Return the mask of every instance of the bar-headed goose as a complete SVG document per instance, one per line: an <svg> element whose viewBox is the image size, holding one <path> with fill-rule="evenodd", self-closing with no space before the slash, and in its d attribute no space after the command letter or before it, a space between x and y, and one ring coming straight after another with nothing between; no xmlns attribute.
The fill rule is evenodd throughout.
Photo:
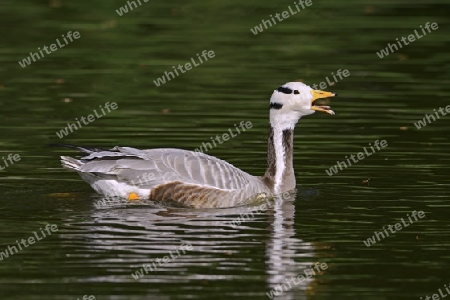
<svg viewBox="0 0 450 300"><path fill-rule="evenodd" d="M88 154L80 159L64 156L60 157L63 167L75 171L99 193L108 196L124 197L130 200L147 199L156 201L176 203L183 206L199 208L213 208L237 206L261 194L272 195L295 189L296 183L293 165L293 145L294 127L300 118L318 111L335 114L328 106L314 106L314 101L320 98L332 97L337 94L312 89L301 82L289 82L273 91L270 101L270 125L268 141L268 165L264 176L253 176L220 159L198 152L170 148L142 150L117 146L110 150L92 148L74 147Z"/></svg>

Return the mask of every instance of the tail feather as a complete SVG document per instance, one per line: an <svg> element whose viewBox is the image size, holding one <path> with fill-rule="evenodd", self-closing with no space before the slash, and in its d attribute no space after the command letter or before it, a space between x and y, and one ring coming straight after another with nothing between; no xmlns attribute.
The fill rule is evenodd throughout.
<svg viewBox="0 0 450 300"><path fill-rule="evenodd" d="M80 169L83 164L82 162L74 158L66 156L61 156L61 163L64 168L71 170L80 171Z"/></svg>

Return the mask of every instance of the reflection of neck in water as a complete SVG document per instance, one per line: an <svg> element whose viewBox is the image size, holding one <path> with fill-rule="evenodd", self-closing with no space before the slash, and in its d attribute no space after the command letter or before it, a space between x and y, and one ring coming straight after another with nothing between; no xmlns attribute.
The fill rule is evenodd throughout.
<svg viewBox="0 0 450 300"><path fill-rule="evenodd" d="M308 278L295 287L289 282L292 277L296 277L304 271L312 262L307 264L295 262L295 258L303 256L303 253L298 253L300 249L304 252L309 252L308 256L313 257L313 249L310 243L306 244L301 240L295 237L294 225L295 209L293 202L296 198L296 194L291 194L291 199L276 200L274 207L274 212L272 225L273 229L270 239L267 245L267 255L268 259L267 264L267 288L271 291L266 294L270 299L283 293L283 299L306 299L306 297L302 298L294 291L300 289L305 291L307 286L313 279Z"/></svg>

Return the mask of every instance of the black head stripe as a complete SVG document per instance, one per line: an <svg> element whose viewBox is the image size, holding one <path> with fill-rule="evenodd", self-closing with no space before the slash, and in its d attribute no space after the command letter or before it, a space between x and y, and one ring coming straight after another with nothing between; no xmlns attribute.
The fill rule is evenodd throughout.
<svg viewBox="0 0 450 300"><path fill-rule="evenodd" d="M297 90L293 90L289 88L285 87L282 86L277 89L277 91L287 94L292 94L292 93L296 94L300 94L301 93Z"/></svg>
<svg viewBox="0 0 450 300"><path fill-rule="evenodd" d="M293 91L292 89L285 87L282 86L278 88L277 91L287 94L291 94Z"/></svg>
<svg viewBox="0 0 450 300"><path fill-rule="evenodd" d="M269 108L270 109L281 109L283 106L283 104L278 103L274 102L271 102Z"/></svg>

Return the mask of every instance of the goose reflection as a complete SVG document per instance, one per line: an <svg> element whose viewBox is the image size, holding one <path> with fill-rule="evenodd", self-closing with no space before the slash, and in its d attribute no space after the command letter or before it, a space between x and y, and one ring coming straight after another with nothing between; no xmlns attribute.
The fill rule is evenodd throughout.
<svg viewBox="0 0 450 300"><path fill-rule="evenodd" d="M256 211L254 206L219 209L191 209L172 207L162 207L150 202L129 202L118 199L114 202L110 199L100 208L91 203L90 215L73 215L66 220L67 230L64 234L72 245L68 245L68 257L89 259L89 269L103 269L105 276L89 276L77 281L96 282L146 283L146 292L156 299L164 298L175 282L187 289L204 289L204 282L215 284L228 281L232 282L250 280L255 272L261 273L261 268L266 270L266 289L257 291L262 296L267 297L266 293L284 283L292 277L300 275L314 263L307 258L314 257L314 250L311 244L298 239L294 227L295 206L294 201L296 194L288 194L290 196L277 199L264 211ZM180 247L183 243L193 245L191 250L165 264L161 264L137 279L131 275L149 264L163 258ZM304 299L305 291L315 278L307 278L299 284L284 292L277 299ZM233 223L236 218L245 215L253 216L239 224ZM264 265L254 263L265 256ZM77 249L78 253L71 253L70 249ZM100 201L105 200L96 198L93 202Z"/></svg>
<svg viewBox="0 0 450 300"><path fill-rule="evenodd" d="M313 245L298 238L294 228L295 212L295 207L294 202L298 193L292 193L288 194L284 193L282 197L276 197L273 210L271 217L271 229L270 238L267 244L267 284L268 288L267 297L271 299L276 296L277 299L306 299L306 291L312 288L312 284L315 279L314 275L318 275L322 268L326 268L326 263L321 265L308 259L314 257L314 249Z"/></svg>

